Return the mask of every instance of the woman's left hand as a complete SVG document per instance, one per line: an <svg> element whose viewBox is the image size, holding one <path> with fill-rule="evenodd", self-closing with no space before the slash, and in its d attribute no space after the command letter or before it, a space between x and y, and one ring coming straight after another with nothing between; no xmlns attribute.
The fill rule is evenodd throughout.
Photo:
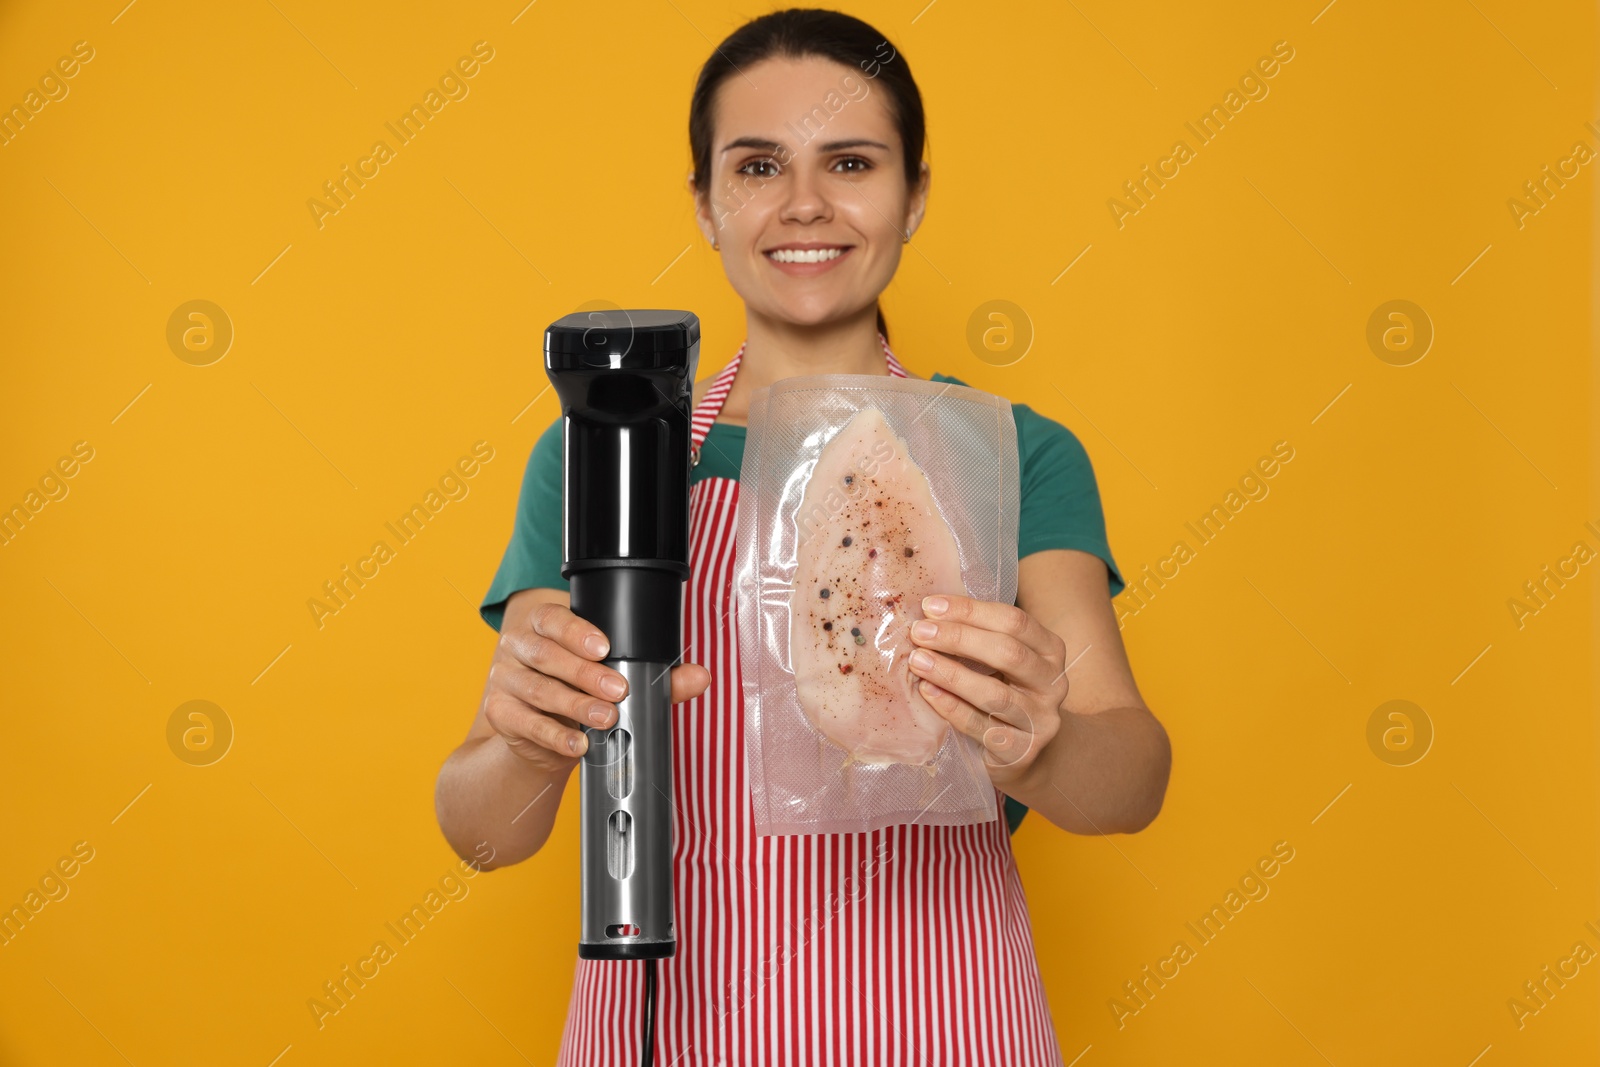
<svg viewBox="0 0 1600 1067"><path fill-rule="evenodd" d="M1026 611L1014 605L956 595L923 598L923 611L930 617L912 624L911 635L918 647L909 664L925 700L957 730L981 742L992 783L1002 789L1028 777L1045 746L1056 736L1061 724L1061 710L1068 690L1064 640ZM961 657L993 667L999 674L984 675L958 663L954 657ZM925 656L931 659L926 668L917 662ZM940 600L948 605L936 611Z"/></svg>

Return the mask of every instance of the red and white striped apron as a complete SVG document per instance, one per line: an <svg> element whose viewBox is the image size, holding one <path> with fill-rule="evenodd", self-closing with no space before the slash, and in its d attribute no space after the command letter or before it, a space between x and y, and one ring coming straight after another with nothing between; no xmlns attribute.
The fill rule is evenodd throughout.
<svg viewBox="0 0 1600 1067"><path fill-rule="evenodd" d="M685 661L704 664L713 678L705 694L673 707L674 897L677 955L659 962L655 1063L660 1067L935 1065L1061 1065L1061 1058L1035 958L1029 914L1003 814L987 824L963 826L899 825L868 833L757 837L746 773L745 727L732 587L739 482L708 476L691 489L691 576L685 588ZM639 1063L645 965L638 961L579 960L560 1052L561 1065L631 1067ZM730 390L744 351L743 344L693 412L692 441L697 453ZM880 334L890 375L907 376Z"/></svg>

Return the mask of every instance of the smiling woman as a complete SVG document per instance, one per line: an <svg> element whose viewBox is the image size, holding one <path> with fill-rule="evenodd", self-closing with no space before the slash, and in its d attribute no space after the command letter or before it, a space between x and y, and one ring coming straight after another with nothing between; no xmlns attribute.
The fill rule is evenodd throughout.
<svg viewBox="0 0 1600 1067"><path fill-rule="evenodd" d="M559 1055L561 1064L902 1063L1061 1065L1010 834L1029 810L1072 833L1136 832L1159 811L1168 775L1167 739L1135 688L1109 600L1121 589L1087 452L1067 427L1013 402L1020 464L1019 593L1015 604L958 596L928 598L909 664L928 706L951 727L980 743L998 817L957 827L919 818L861 833L759 835L754 817L741 672L733 568L746 424L755 391L786 378L833 373L918 378L894 356L878 302L925 217L930 186L922 99L906 56L871 25L834 11L790 8L753 19L720 43L701 67L688 110L694 216L745 308L745 341L721 369L694 386L689 575L682 603L691 661L672 668L672 878L676 955L657 961L578 959ZM627 682L605 666L606 636L573 612L562 568L562 419L542 434L528 461L511 541L479 612L501 635L476 719L440 772L435 802L444 834L464 858L471 843L490 840L502 866L534 855L550 838L566 780L585 755L589 727L610 728ZM932 464L957 460L955 443Z"/></svg>

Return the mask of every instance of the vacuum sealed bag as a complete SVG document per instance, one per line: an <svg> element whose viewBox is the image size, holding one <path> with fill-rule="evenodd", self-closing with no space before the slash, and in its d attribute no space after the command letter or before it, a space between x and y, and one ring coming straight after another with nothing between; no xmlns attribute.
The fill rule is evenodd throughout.
<svg viewBox="0 0 1600 1067"><path fill-rule="evenodd" d="M892 376L820 375L784 379L753 393L740 479L735 590L749 772L758 834L861 833L905 822L960 826L999 817L980 742L956 731L923 698L908 659L917 646L909 632L925 596L946 593L1014 604L1018 568L1019 464L1014 418L1008 400L965 386ZM978 673L995 673L985 664L957 658Z"/></svg>

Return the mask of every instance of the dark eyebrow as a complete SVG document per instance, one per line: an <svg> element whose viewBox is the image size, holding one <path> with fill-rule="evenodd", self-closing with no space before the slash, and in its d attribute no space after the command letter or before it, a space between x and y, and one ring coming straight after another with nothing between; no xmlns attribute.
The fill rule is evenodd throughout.
<svg viewBox="0 0 1600 1067"><path fill-rule="evenodd" d="M783 146L777 142L753 136L745 136L726 143L722 151L726 153L737 148L749 148L767 151L776 151ZM862 138L825 142L817 147L823 152L830 152L859 147L874 147L889 151L888 146L880 142Z"/></svg>
<svg viewBox="0 0 1600 1067"><path fill-rule="evenodd" d="M777 142L751 136L744 136L731 141L724 146L723 153L742 147L768 151L775 151L781 147Z"/></svg>
<svg viewBox="0 0 1600 1067"><path fill-rule="evenodd" d="M822 143L818 148L824 152L829 152L858 147L876 147L888 151L888 146L880 142L862 138L851 139Z"/></svg>

